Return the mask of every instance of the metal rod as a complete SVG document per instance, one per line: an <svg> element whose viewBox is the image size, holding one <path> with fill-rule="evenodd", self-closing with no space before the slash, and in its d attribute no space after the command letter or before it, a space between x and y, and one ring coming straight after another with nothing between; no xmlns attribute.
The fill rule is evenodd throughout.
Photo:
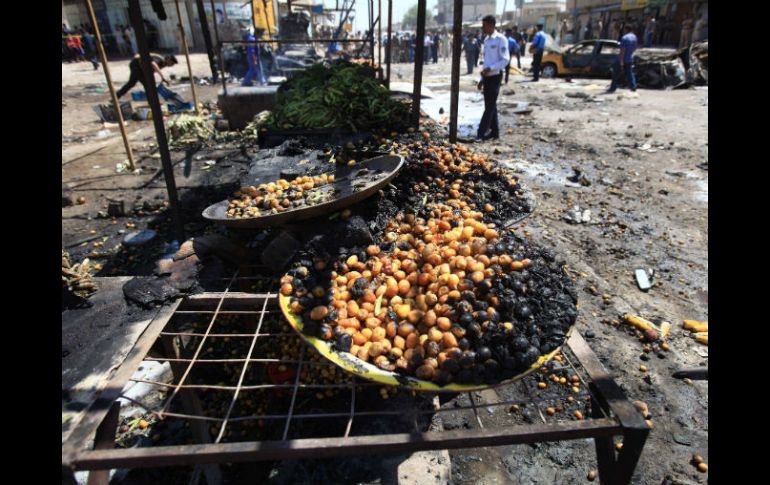
<svg viewBox="0 0 770 485"><path fill-rule="evenodd" d="M387 35L388 43L386 57L387 70L386 81L386 86L390 88L391 73L392 51L392 6L393 0L388 0L388 20Z"/></svg>
<svg viewBox="0 0 770 485"><path fill-rule="evenodd" d="M96 38L96 42L103 69L116 113L118 118L119 126L130 168L132 172L135 170L135 165L132 150L130 146L119 101L114 87L112 81L107 58L102 42L100 30L95 15L91 0L86 0L85 2L89 17L93 27Z"/></svg>
<svg viewBox="0 0 770 485"><path fill-rule="evenodd" d="M256 40L222 40L221 44L262 44L266 43L273 44L301 44L324 43L330 43L334 42L343 43L364 43L368 42L368 39L323 39L301 40L286 40L274 39L262 40L258 39Z"/></svg>
<svg viewBox="0 0 770 485"><path fill-rule="evenodd" d="M419 128L421 93L422 78L424 57L426 9L426 0L418 0L417 24L416 35L416 50L415 55L414 78L413 101L411 117L411 121L415 128Z"/></svg>
<svg viewBox="0 0 770 485"><path fill-rule="evenodd" d="M292 459L320 458L378 453L396 453L434 449L457 449L490 446L498 446L547 441L572 440L619 434L621 427L612 420L603 419L578 422L530 425L519 431L502 428L489 428L471 431L464 430L454 431L397 434L340 438L303 439L284 441L222 443L215 445L190 445L84 451L80 453L72 463L76 470L89 469L146 467L157 466L177 466L204 463L217 463L243 461L280 460L290 455Z"/></svg>
<svg viewBox="0 0 770 485"><path fill-rule="evenodd" d="M175 0L175 4L177 15L179 21L178 25L180 32L182 44L187 63L188 75L189 76L193 100L196 114L200 114L196 91L195 88L195 83L193 77L189 54L188 46L185 33L182 22L181 12L179 6L179 0Z"/></svg>
<svg viewBox="0 0 770 485"><path fill-rule="evenodd" d="M462 44L462 22L463 0L454 0L453 23L453 38L452 61L450 97L450 114L449 137L449 143L457 143L458 119L459 93L460 67Z"/></svg>
<svg viewBox="0 0 770 485"><path fill-rule="evenodd" d="M369 22L370 55L371 64L373 69L375 65L375 60L374 37L374 0L368 0Z"/></svg>
<svg viewBox="0 0 770 485"><path fill-rule="evenodd" d="M378 48L378 66L382 67L382 24L381 20L382 16L382 0L378 0L378 36L377 40Z"/></svg>
<svg viewBox="0 0 770 485"><path fill-rule="evenodd" d="M175 229L175 234L178 241L185 241L185 235L184 227L180 214L178 197L162 112L155 83L154 73L150 56L139 0L129 0L129 16L136 34L143 74L145 78L145 86L147 93L147 99L152 112L155 131L161 158L166 186L169 198L171 214Z"/></svg>
<svg viewBox="0 0 770 485"><path fill-rule="evenodd" d="M205 335L196 349L192 360L181 377L172 394L168 398L164 406L161 411L161 415L167 412L174 398L178 393L180 389L195 363L195 361L200 353L204 343L207 337ZM221 307L228 290L238 274L238 271L236 271L221 298L217 306L216 311L212 318L206 331L206 334L210 333L212 327L218 315L218 312ZM139 0L129 0L133 3Z"/></svg>
<svg viewBox="0 0 770 485"><path fill-rule="evenodd" d="M212 11L214 28L217 45L218 58L220 66L221 78L223 89L223 93L226 97L227 91L225 75L222 48L222 43L219 36L217 22L216 14L216 10L214 4L214 0L210 0L211 7Z"/></svg>
<svg viewBox="0 0 770 485"><path fill-rule="evenodd" d="M262 310L263 310L258 323L257 329L253 338L245 361L232 399L223 423L215 442L219 443L224 435L225 430L238 397L239 393L242 388L243 381L249 366L249 361L254 350L257 341L259 337L259 332L262 326L268 300L266 299Z"/></svg>
<svg viewBox="0 0 770 485"><path fill-rule="evenodd" d="M218 73L216 66L215 58L208 23L205 12L203 0L196 0L197 10L200 22L210 66L212 74L212 78L215 83L218 81Z"/></svg>

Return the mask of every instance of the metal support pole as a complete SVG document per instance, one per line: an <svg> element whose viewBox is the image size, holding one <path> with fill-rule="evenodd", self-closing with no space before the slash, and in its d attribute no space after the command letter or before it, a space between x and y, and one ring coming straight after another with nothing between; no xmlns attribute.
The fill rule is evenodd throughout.
<svg viewBox="0 0 770 485"><path fill-rule="evenodd" d="M415 128L419 128L421 90L423 66L424 57L426 10L426 0L418 0L417 24L416 35L416 50L415 55L414 78L413 101L411 117L411 121Z"/></svg>
<svg viewBox="0 0 770 485"><path fill-rule="evenodd" d="M369 27L370 50L370 58L373 69L375 64L375 60L374 35L374 0L368 0L369 14L369 21L370 29ZM376 76L376 70L375 73Z"/></svg>
<svg viewBox="0 0 770 485"><path fill-rule="evenodd" d="M378 36L377 40L378 46L378 65L381 69L382 63L382 4L381 6L382 0L378 0Z"/></svg>
<svg viewBox="0 0 770 485"><path fill-rule="evenodd" d="M218 32L217 20L216 15L216 11L214 3L214 0L210 0L211 7L213 16L213 21L216 41L217 43L217 49L220 66L221 78L223 89L223 93L226 97L227 92L223 58L222 51L222 44Z"/></svg>
<svg viewBox="0 0 770 485"><path fill-rule="evenodd" d="M203 35L212 74L213 81L217 83L218 77L218 73L214 57L214 53L207 19L206 17L203 0L196 0L196 5Z"/></svg>
<svg viewBox="0 0 770 485"><path fill-rule="evenodd" d="M130 146L118 98L115 89L113 85L106 55L102 42L100 30L97 22L91 0L86 0L85 2L89 17L93 27L96 38L96 42L102 65L115 110L117 114L120 130L131 171L135 171L135 167L132 150Z"/></svg>
<svg viewBox="0 0 770 485"><path fill-rule="evenodd" d="M457 139L458 117L459 93L460 70L462 41L462 22L463 0L454 0L453 31L453 38L452 61L450 101L450 115L449 138L450 143L456 143Z"/></svg>
<svg viewBox="0 0 770 485"><path fill-rule="evenodd" d="M197 96L195 88L195 83L193 78L187 42L185 32L182 23L181 12L179 6L179 0L175 0L175 6L179 22L178 26L180 30L182 45L186 59L192 94L196 114L200 114Z"/></svg>
<svg viewBox="0 0 770 485"><path fill-rule="evenodd" d="M171 214L174 223L177 240L182 242L186 239L179 209L178 196L175 181L161 108L155 83L154 72L152 68L150 55L139 0L129 0L129 17L136 34L143 74L145 78L145 87L147 91L147 99L152 112L154 125L169 199Z"/></svg>
<svg viewBox="0 0 770 485"><path fill-rule="evenodd" d="M390 85L391 73L392 51L392 0L388 0L388 21L387 34L388 44L386 57L387 65L386 69L387 71L387 79L386 84L389 89Z"/></svg>

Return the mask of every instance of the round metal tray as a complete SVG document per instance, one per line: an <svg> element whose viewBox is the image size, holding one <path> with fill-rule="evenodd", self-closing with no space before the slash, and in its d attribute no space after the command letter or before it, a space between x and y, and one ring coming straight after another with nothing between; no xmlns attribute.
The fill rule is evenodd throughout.
<svg viewBox="0 0 770 485"><path fill-rule="evenodd" d="M387 385L399 386L418 391L443 392L461 392L474 391L497 387L516 381L531 373L549 361L560 350L561 346L547 354L541 355L537 361L527 370L513 377L495 384L469 385L453 383L442 386L430 381L421 380L414 377L402 375L396 372L383 370L373 364L363 361L350 353L338 351L332 347L332 342L304 334L302 318L291 311L289 307L291 296L279 295L279 302L281 310L291 327L297 332L300 337L313 347L324 357L346 371L366 379ZM568 339L575 325L573 325L566 334L564 342Z"/></svg>
<svg viewBox="0 0 770 485"><path fill-rule="evenodd" d="M284 212L265 215L259 217L235 219L227 216L229 200L221 201L206 208L202 214L204 218L225 226L244 229L266 227L304 220L330 213L359 202L373 195L392 180L398 173L405 163L404 158L396 155L383 155L363 161L352 167L342 166L335 166L335 182L311 190L321 194L330 194L334 191L333 199L323 203L291 209Z"/></svg>

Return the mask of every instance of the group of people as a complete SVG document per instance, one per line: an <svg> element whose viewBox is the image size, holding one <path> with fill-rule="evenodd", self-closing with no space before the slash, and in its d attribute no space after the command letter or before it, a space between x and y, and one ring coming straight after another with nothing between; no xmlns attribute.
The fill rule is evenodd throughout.
<svg viewBox="0 0 770 485"><path fill-rule="evenodd" d="M423 64L438 63L440 59L445 61L451 57L452 37L446 30L440 31L432 31L426 32L424 39ZM412 63L415 59L415 53L417 45L416 33L404 33L392 35L392 47L393 63ZM387 49L387 37L383 37L383 46Z"/></svg>
<svg viewBox="0 0 770 485"><path fill-rule="evenodd" d="M91 62L95 71L99 65L96 43L96 37L91 27L86 25L71 29L64 24L62 26L62 61L70 63L73 62L84 62L87 60Z"/></svg>
<svg viewBox="0 0 770 485"><path fill-rule="evenodd" d="M509 57L509 61L505 68L505 74L504 83L508 84L510 69L510 65L515 55L517 63L517 67L521 70L521 56L526 54L526 46L528 37L526 32L519 32L518 26L513 27L505 30L505 37L508 49ZM474 67L478 65L485 37L480 30L473 33L467 33L463 40L462 48L465 52L467 68L467 74L472 74Z"/></svg>

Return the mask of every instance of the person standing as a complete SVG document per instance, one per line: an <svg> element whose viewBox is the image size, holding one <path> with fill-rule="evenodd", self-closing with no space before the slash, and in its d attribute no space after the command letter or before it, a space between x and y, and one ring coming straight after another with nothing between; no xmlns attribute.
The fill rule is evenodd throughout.
<svg viewBox="0 0 770 485"><path fill-rule="evenodd" d="M632 91L636 91L637 85L633 69L633 54L637 47L637 38L633 32L631 24L626 24L623 28L624 35L622 37L620 43L620 52L612 68L613 77L610 87L607 92L612 94L617 88L621 71L623 71Z"/></svg>
<svg viewBox="0 0 770 485"><path fill-rule="evenodd" d="M656 22L655 17L650 17L645 27L644 38L644 45L646 48L650 48L652 44L652 39L655 33L656 29Z"/></svg>
<svg viewBox="0 0 770 485"><path fill-rule="evenodd" d="M472 74L475 64L476 52L477 46L475 37L471 34L467 34L463 42L463 48L465 52L468 74Z"/></svg>
<svg viewBox="0 0 770 485"><path fill-rule="evenodd" d="M441 56L444 61L448 60L450 56L450 47L451 47L449 34L445 29L442 33L440 41L441 51Z"/></svg>
<svg viewBox="0 0 770 485"><path fill-rule="evenodd" d="M86 55L89 61L92 63L94 70L97 70L99 66L99 63L97 55L96 40L95 35L89 30L83 30L83 39L85 46Z"/></svg>
<svg viewBox="0 0 770 485"><path fill-rule="evenodd" d="M128 48L123 34L124 30L124 26L120 24L116 26L116 30L114 31L114 35L120 56L124 56L128 55Z"/></svg>
<svg viewBox="0 0 770 485"><path fill-rule="evenodd" d="M486 35L484 43L484 55L483 68L481 72L481 78L477 86L479 90L483 89L485 109L478 128L477 138L483 140L499 138L498 116L496 103L502 79L502 71L510 60L507 38L495 30L496 21L494 15L488 15L482 19L483 30Z"/></svg>
<svg viewBox="0 0 770 485"><path fill-rule="evenodd" d="M520 59L518 42L513 38L513 34L511 29L506 29L506 36L508 44L509 54L509 61L506 66L504 83L507 84L509 79L510 65L512 61L514 55L516 55L518 60ZM519 62L519 69L520 67L520 60Z"/></svg>
<svg viewBox="0 0 770 485"><path fill-rule="evenodd" d="M429 33L427 31L424 37L423 58L423 64L427 64L430 62L432 46L432 35Z"/></svg>
<svg viewBox="0 0 770 485"><path fill-rule="evenodd" d="M438 32L434 32L434 34L432 40L432 46L433 64L438 63L439 52L440 44L441 40Z"/></svg>
<svg viewBox="0 0 770 485"><path fill-rule="evenodd" d="M526 55L526 43L524 38L520 32L516 24L513 28L512 36L517 43L519 47L517 55L517 65L520 70L521 68L521 63L520 61L521 55Z"/></svg>
<svg viewBox="0 0 770 485"><path fill-rule="evenodd" d="M247 44L246 52L247 60L249 68L242 82L242 86L253 86L252 80L256 79L259 85L263 85L267 84L262 66L261 57L261 50L259 44L253 43ZM245 36L245 40L250 41L255 41L256 39L255 35L249 33Z"/></svg>
<svg viewBox="0 0 770 485"><path fill-rule="evenodd" d="M559 42L560 45L564 45L566 42L566 38L568 34L569 30L569 26L567 20L568 19L563 19L561 25L560 29Z"/></svg>
<svg viewBox="0 0 770 485"><path fill-rule="evenodd" d="M415 62L416 40L416 34L411 34L410 40L409 63L413 63Z"/></svg>
<svg viewBox="0 0 770 485"><path fill-rule="evenodd" d="M539 81L542 58L546 41L545 34L542 32L543 24L537 24L536 28L537 30L530 47L530 52L533 53L532 69L534 75L533 82Z"/></svg>
<svg viewBox="0 0 770 485"><path fill-rule="evenodd" d="M694 23L691 17L687 17L682 23L682 29L681 29L679 49L687 47L691 44L692 32Z"/></svg>

